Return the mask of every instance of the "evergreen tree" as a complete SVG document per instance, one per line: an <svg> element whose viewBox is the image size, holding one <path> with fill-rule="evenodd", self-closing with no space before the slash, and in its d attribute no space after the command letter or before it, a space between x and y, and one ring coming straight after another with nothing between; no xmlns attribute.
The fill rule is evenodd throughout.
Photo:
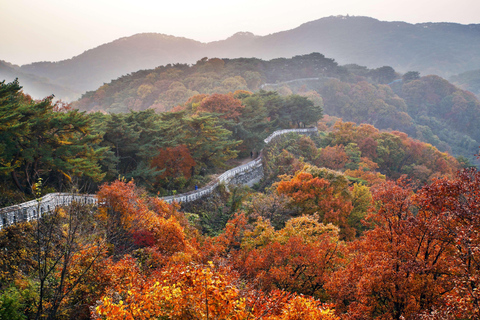
<svg viewBox="0 0 480 320"><path fill-rule="evenodd" d="M20 191L29 193L35 182L41 177L48 184L61 188L65 179L71 181L73 176L86 176L99 182L103 177L98 163L105 149L96 147L100 136L91 134L90 120L86 115L75 110L56 110L58 106L52 102L53 96L38 102L33 101L22 93L17 81L7 84L0 82L0 174L4 176L10 175L12 181Z"/></svg>

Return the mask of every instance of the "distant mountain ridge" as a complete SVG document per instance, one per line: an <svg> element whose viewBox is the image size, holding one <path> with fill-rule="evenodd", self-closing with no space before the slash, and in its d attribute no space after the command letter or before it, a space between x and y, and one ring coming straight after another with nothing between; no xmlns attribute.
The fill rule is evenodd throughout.
<svg viewBox="0 0 480 320"><path fill-rule="evenodd" d="M354 63L372 68L389 65L401 72L418 71L424 74L434 74L447 77L480 68L480 24L463 25L454 23L427 23L411 24L403 22L388 22L366 17L342 16L333 16L305 23L294 29L271 34L266 36L256 36L248 32L240 32L224 40L206 43L184 38L152 33L145 33L119 39L89 50L73 58L57 62L39 62L21 66L17 70L23 73L48 78L50 82L69 88L78 94L98 88L102 84L125 74L172 63L193 63L204 57L236 58L241 57L255 57L263 59L270 59L319 52L334 59L341 64Z"/></svg>
<svg viewBox="0 0 480 320"><path fill-rule="evenodd" d="M191 53L198 51L204 44L193 40L160 34L144 33L118 39L114 41L86 51L79 55L70 59L57 62L39 62L21 66L20 70L27 73L45 77L74 89L79 95L84 92L96 88L102 84L125 74L142 69L152 68L161 64L174 63L178 61L193 61L197 56Z"/></svg>
<svg viewBox="0 0 480 320"><path fill-rule="evenodd" d="M43 98L52 94L53 94L67 101L76 99L78 96L78 92L76 92L71 89L56 83L52 83L50 79L33 74L25 73L20 70L20 67L1 60L0 61L0 81L10 82L17 78L18 78L25 92L36 98Z"/></svg>

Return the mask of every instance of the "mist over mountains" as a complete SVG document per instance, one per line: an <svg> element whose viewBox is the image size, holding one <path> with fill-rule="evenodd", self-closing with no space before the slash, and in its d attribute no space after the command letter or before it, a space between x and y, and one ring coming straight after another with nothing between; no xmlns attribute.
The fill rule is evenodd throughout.
<svg viewBox="0 0 480 320"><path fill-rule="evenodd" d="M424 75L433 74L448 77L480 68L480 24L463 25L454 23L429 23L411 24L403 22L386 22L367 17L331 16L303 24L294 29L263 36L257 36L247 32L240 32L224 40L207 43L203 43L190 39L154 33L145 33L119 39L92 49L70 59L57 62L38 62L21 66L10 66L9 73L0 69L0 78L10 80L17 75L24 84L25 90L31 92L39 98L55 93L56 96L66 100L77 99L83 92L97 88L104 83L123 75L142 69L149 69L172 63L194 63L204 57L236 58L241 57L255 57L263 59L270 59L319 52L341 64L353 63L373 68L384 66L391 66L398 72L417 71ZM24 78L37 79L27 83Z"/></svg>

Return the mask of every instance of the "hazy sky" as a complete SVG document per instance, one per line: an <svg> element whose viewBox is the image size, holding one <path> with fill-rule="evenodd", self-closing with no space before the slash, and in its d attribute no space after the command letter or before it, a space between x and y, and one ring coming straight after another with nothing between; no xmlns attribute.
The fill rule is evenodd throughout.
<svg viewBox="0 0 480 320"><path fill-rule="evenodd" d="M273 0L91 0L0 0L0 59L17 64L22 64L38 61L56 61L70 58L87 50L122 37L144 32L153 32L184 37L204 42L224 39L239 31L249 31L259 35L264 35L294 28L306 22L333 15L346 15L367 16L386 21L405 21L410 23L427 22L455 22L465 24L480 23L480 0Z"/></svg>

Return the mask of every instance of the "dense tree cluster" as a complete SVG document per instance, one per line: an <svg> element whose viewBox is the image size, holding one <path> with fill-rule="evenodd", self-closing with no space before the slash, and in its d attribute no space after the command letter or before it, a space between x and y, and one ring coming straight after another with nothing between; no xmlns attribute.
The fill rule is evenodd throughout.
<svg viewBox="0 0 480 320"><path fill-rule="evenodd" d="M377 168L383 174L391 178L396 179L405 174L414 179L418 179L423 183L434 177L443 176L453 176L459 168L458 161L447 153L441 152L431 145L411 138L404 133L396 131L388 132L383 132L367 124L356 125L355 123L338 121L331 127L331 131L326 134L322 139L321 145L326 147L321 149L317 164L334 169L346 169L351 176L359 178L364 174L374 172Z"/></svg>
<svg viewBox="0 0 480 320"><path fill-rule="evenodd" d="M177 204L169 205L154 197L147 196L131 182L118 181L103 185L98 194L102 204L97 208L74 205L60 209L36 222L15 225L0 232L0 240L4 249L0 255L0 316L12 319L69 319L73 317L83 319L147 319L153 316L168 319L374 319L424 318L429 319L462 319L480 317L477 292L479 272L478 262L480 174L474 170L465 170L450 178L439 178L419 189L404 179L376 184L372 187L349 184L342 174L307 166L292 178L285 177L264 195L273 201L261 201L254 192L244 197L221 233L215 236L203 235L195 226L193 215L183 213ZM291 216L284 223L273 226L267 216L279 197L285 197L283 215ZM364 228L354 235L350 231L355 230L359 211ZM298 185L300 179L307 183Z"/></svg>
<svg viewBox="0 0 480 320"><path fill-rule="evenodd" d="M99 112L87 114L58 103L53 103L51 97L41 101L34 101L21 92L21 88L17 82L7 83L2 82L1 87L0 107L1 111L0 178L4 183L5 197L1 199L4 206L14 202L14 189L21 192L18 201L23 200L22 195L31 196L37 183L42 179L43 192L62 191L71 183L86 187L86 191L93 191L100 183L118 178L135 179L137 184L145 187L152 193L169 194L191 189L196 185L201 185L209 181L209 175L225 169L227 161L235 158L239 155L243 157L259 152L263 147L263 141L269 134L278 129L315 124L322 116L322 105L298 95L283 97L274 92L261 91L255 94L245 91L226 94L198 95L191 97L185 104L177 106L174 111L158 114L153 109L107 114Z"/></svg>
<svg viewBox="0 0 480 320"><path fill-rule="evenodd" d="M349 78L337 78L322 82L312 82L300 84L286 84L288 93L305 94L313 91L319 93L323 100L325 113L331 116L340 117L345 121L352 121L358 124L370 124L379 129L402 131L415 138L433 145L443 152L447 151L456 156L466 158L472 163L477 164L474 154L480 143L480 103L477 97L471 93L460 89L440 77L431 75L422 77L416 72L407 72L402 78L389 83L378 81L371 77L371 72L358 66L348 66L347 70L352 72Z"/></svg>

